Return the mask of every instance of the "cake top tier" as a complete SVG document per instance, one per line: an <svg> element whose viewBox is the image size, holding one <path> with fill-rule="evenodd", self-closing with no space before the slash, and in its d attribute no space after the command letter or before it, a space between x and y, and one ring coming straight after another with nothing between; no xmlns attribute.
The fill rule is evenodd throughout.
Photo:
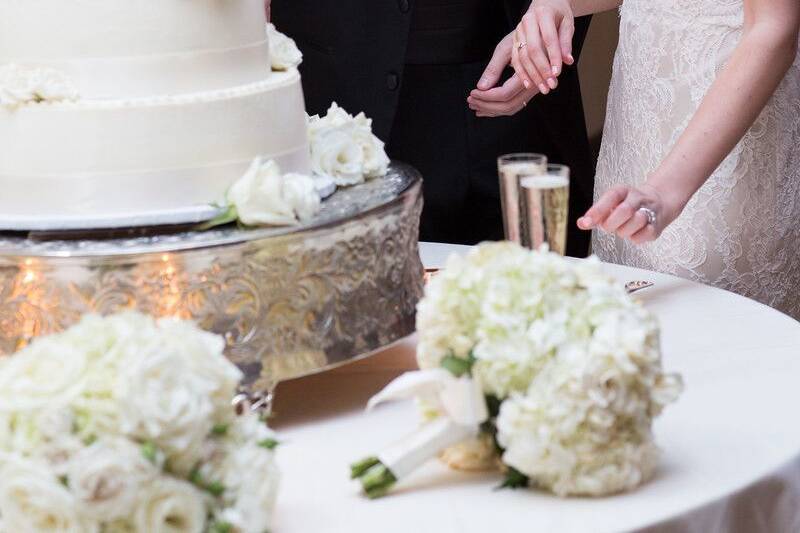
<svg viewBox="0 0 800 533"><path fill-rule="evenodd" d="M9 63L57 69L71 80L82 98L123 98L186 93L219 89L264 80L270 73L269 51L262 0L0 0L0 65Z"/></svg>

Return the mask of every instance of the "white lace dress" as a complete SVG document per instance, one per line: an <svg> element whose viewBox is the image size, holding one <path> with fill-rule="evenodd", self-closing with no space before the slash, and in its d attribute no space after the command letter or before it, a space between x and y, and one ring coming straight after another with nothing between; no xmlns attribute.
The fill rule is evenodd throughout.
<svg viewBox="0 0 800 533"><path fill-rule="evenodd" d="M800 54L768 105L749 132L694 197L679 217L656 242L639 247L602 232L595 232L592 249L602 260L668 273L726 289L763 302L800 319ZM597 170L596 199L616 184L634 185L641 183L655 169L684 130L719 71L729 59L743 32L743 0L625 0L621 9L621 34L614 64L603 142Z"/></svg>

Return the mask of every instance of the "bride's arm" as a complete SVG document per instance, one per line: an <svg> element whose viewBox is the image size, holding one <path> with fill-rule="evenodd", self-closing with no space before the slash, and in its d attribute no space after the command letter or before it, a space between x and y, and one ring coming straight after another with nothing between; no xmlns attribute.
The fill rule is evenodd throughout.
<svg viewBox="0 0 800 533"><path fill-rule="evenodd" d="M800 24L800 2L796 0L745 0L745 24L742 38L724 69L718 75L689 124L673 148L643 186L638 189L617 188L610 191L579 221L579 226L586 230L597 226L638 243L656 239L661 231L678 216L694 193L700 188L753 124L785 76L797 55ZM657 210L658 221L655 226L647 225L645 215L637 210L643 205Z"/></svg>

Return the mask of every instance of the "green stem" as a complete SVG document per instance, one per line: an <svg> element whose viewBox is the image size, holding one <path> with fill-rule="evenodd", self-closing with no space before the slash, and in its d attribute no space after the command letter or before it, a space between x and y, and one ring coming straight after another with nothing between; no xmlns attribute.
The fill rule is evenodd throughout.
<svg viewBox="0 0 800 533"><path fill-rule="evenodd" d="M366 494L370 499L375 499L386 495L398 480L392 472L375 457L371 457L351 465L351 479L359 479Z"/></svg>
<svg viewBox="0 0 800 533"><path fill-rule="evenodd" d="M225 211L208 221L195 226L195 231L205 231L215 227L232 223L238 219L238 213L236 207L231 204Z"/></svg>

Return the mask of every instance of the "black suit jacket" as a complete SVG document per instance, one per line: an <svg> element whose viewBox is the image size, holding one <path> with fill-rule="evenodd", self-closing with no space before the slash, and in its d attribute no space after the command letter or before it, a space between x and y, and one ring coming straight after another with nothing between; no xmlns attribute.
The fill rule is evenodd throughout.
<svg viewBox="0 0 800 533"><path fill-rule="evenodd" d="M405 65L406 52L415 0L272 0L272 18L278 28L295 39L304 55L301 71L308 113L313 114L324 113L333 100L352 113L363 111L372 118L375 133L389 144L390 156L407 159L420 168L426 178L426 209L423 213L423 232L432 225L428 218L436 213L462 221L468 216L450 213L453 195L440 189L456 175L444 176L447 170L436 166L432 158L442 159L440 153L424 155L414 148L402 150L390 136L401 120L396 120ZM512 119L480 119L483 125L473 133L478 137L503 135L496 132L507 129L505 136L519 141L501 145L488 143L485 150L473 146L455 149L462 152L470 149L472 158L480 158L485 184L483 192L471 205L477 209L489 199L495 210L488 225L496 225L499 214L496 170L494 159L501 153L517 151L534 151L547 154L552 161L569 165L572 170L570 209L571 222L568 249L571 255L583 256L588 252L588 233L576 231L574 220L592 204L594 166L587 138L577 69L567 66L559 79L559 88L548 95L535 97L522 112ZM517 25L531 0L495 0L504 4L508 33ZM473 85L457 87L443 104L468 113L466 97ZM578 59L589 25L589 17L577 20L572 54ZM434 123L414 127L437 128L448 132L448 124ZM476 234L475 239L498 237L497 233Z"/></svg>
<svg viewBox="0 0 800 533"><path fill-rule="evenodd" d="M272 0L272 19L280 30L295 39L304 56L301 67L308 114L324 113L333 99L353 114L363 110L372 119L375 134L387 141L393 123L404 66L406 49L414 0ZM508 22L509 33L516 26L531 0L503 0ZM589 17L577 20L573 55L578 58L589 24Z"/></svg>

